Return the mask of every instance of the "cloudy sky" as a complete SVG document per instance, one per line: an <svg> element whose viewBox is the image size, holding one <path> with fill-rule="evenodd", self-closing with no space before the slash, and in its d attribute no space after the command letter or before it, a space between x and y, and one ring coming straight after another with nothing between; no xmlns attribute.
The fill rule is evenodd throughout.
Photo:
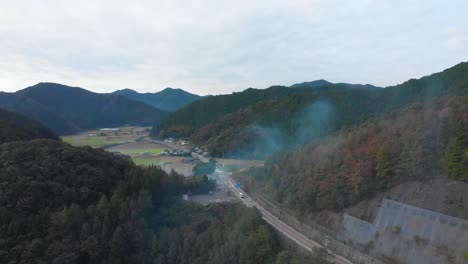
<svg viewBox="0 0 468 264"><path fill-rule="evenodd" d="M98 92L108 92L127 87L143 92L155 92L167 87L180 87L197 94L217 94L243 90L248 87L265 88L274 84L288 85L322 78L336 82L369 83L382 86L398 84L412 77L419 77L448 68L462 61L468 61L468 0L361 0L345 1L321 0L261 1L247 0L227 1L213 0L181 1L177 0L161 1L102 1L0 0L0 91L15 91L42 81L56 82L81 87Z"/></svg>

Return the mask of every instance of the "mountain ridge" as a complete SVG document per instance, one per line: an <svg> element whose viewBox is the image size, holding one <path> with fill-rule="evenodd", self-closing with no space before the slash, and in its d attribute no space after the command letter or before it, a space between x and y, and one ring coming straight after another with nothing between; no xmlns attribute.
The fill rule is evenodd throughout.
<svg viewBox="0 0 468 264"><path fill-rule="evenodd" d="M383 89L383 87L376 86L371 84L359 84L345 83L341 82L337 83L331 82L324 79L319 79L317 80L311 81L293 84L294 85L289 86L290 88L305 87L317 87L327 85L332 85L332 84L345 86L346 87L356 88L361 87L359 88L378 89Z"/></svg>
<svg viewBox="0 0 468 264"><path fill-rule="evenodd" d="M196 95L188 92L180 88L174 88L168 87L160 91L153 93L149 92L141 93L132 89L128 88L121 89L116 91L110 94L116 94L124 96L130 99L142 102L152 106L169 112L173 112L177 110L186 105L203 98L203 96Z"/></svg>
<svg viewBox="0 0 468 264"><path fill-rule="evenodd" d="M14 93L0 93L0 106L32 117L45 124L59 134L69 134L84 130L108 126L137 125L146 125L150 126L160 121L163 117L167 115L166 111L160 110L146 104L129 99L124 96L112 94L103 94L95 93L79 87L72 87L56 83L42 82L35 85L25 88Z"/></svg>
<svg viewBox="0 0 468 264"><path fill-rule="evenodd" d="M152 130L152 137L186 137L192 139L196 145L204 146L216 156L221 156L235 152L239 155L239 151L246 147L243 153L255 154L257 146L251 146L252 141L270 135L279 136L282 145L287 145L296 138L301 139L299 144L305 143L309 140L332 132L345 126L355 124L391 111L396 110L418 101L429 101L434 98L449 95L464 95L468 87L468 62L462 62L446 70L418 79L411 79L401 84L382 89L367 85L333 84L319 85L328 82L324 80L299 84L294 88L282 86L273 86L264 90L252 89L247 89L242 92L202 99L171 114ZM330 117L326 117L327 124L322 124L320 113L310 119L314 111L319 113L324 109L319 106L324 104L332 112ZM315 130L324 126L325 130L315 133ZM277 145L278 140L275 139L272 145ZM307 122L301 119L305 115ZM306 127L303 123L310 123ZM302 129L297 132L298 127Z"/></svg>

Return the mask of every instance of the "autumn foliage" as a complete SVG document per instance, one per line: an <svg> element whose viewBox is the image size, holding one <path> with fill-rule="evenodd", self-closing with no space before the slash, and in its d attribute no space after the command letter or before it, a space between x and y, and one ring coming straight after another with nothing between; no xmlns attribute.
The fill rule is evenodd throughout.
<svg viewBox="0 0 468 264"><path fill-rule="evenodd" d="M466 138L462 141L460 134L466 135L467 119L462 118L467 110L463 97L444 97L431 102L414 104L404 110L389 114L382 118L368 121L358 126L347 128L327 138L306 146L301 149L273 156L266 162L265 167L251 172L254 177L246 177L244 180L248 186L276 201L302 213L326 209L340 209L372 196L377 192L386 190L402 182L429 179L436 177L448 177L443 165L450 156L456 156L449 167L454 171L460 172L459 156L466 152ZM458 146L454 151L452 145L464 143L465 148ZM463 125L462 131L454 129Z"/></svg>

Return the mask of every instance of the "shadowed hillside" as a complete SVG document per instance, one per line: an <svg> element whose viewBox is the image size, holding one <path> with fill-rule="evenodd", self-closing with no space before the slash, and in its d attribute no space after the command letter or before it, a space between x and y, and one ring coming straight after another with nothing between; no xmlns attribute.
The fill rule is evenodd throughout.
<svg viewBox="0 0 468 264"><path fill-rule="evenodd" d="M16 141L21 141L41 138L45 138L58 140L58 137L51 130L40 123L30 118L17 113L2 109L0 109L0 144L7 142Z"/></svg>

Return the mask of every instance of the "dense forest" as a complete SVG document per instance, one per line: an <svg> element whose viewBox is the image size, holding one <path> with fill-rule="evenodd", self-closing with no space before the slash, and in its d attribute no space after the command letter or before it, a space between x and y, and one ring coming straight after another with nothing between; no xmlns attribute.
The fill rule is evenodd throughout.
<svg viewBox="0 0 468 264"><path fill-rule="evenodd" d="M167 88L159 92L153 93L139 93L131 89L124 89L116 91L113 94L121 95L133 100L142 102L164 111L173 112L189 104L202 98L201 96L187 92L181 89Z"/></svg>
<svg viewBox="0 0 468 264"><path fill-rule="evenodd" d="M415 103L403 110L387 114L384 118L370 120L362 124L344 129L339 132L298 149L274 155L267 160L264 167L252 170L249 176L243 178L244 183L250 191L258 192L266 197L302 214L314 212L325 209L338 210L353 204L363 199L371 197L378 192L384 191L400 183L411 181L420 181L442 177L448 177L460 180L468 180L466 173L468 169L467 145L468 122L466 98L449 96L436 99L430 102Z"/></svg>
<svg viewBox="0 0 468 264"><path fill-rule="evenodd" d="M28 140L42 138L46 138L58 140L58 137L51 130L40 123L26 116L6 110L0 108L0 144L8 142Z"/></svg>
<svg viewBox="0 0 468 264"><path fill-rule="evenodd" d="M291 87L279 86L273 86L266 89L257 89L249 88L242 92L237 92L227 95L220 95L207 97L197 101L171 114L160 123L153 128L152 133L154 137L158 136L163 137L173 136L180 137L189 137L199 129L213 121L223 117L227 114L233 113L241 109L259 102L271 100L294 94L311 93L318 93L322 91L335 90L341 90L351 88L358 89L373 90L377 89L361 85L341 84L335 84L319 81L299 84Z"/></svg>
<svg viewBox="0 0 468 264"><path fill-rule="evenodd" d="M39 121L51 129L58 134L68 134L83 130L106 127L111 127L127 125L145 125L150 126L158 122L169 113L155 108L146 104L132 100L120 95L94 93L81 88L68 86L52 83L40 83L38 84L13 93L0 92L0 106L10 110L24 114Z"/></svg>
<svg viewBox="0 0 468 264"><path fill-rule="evenodd" d="M261 159L274 152L286 149L293 146L306 144L312 140L328 134L344 126L361 122L373 115L373 103L377 94L371 91L350 88L352 89L333 89L316 93L297 94L260 102L242 109L234 113L226 115L219 119L197 130L190 138L196 143L204 146L215 156L235 157Z"/></svg>
<svg viewBox="0 0 468 264"><path fill-rule="evenodd" d="M430 101L437 97L449 95L464 95L468 86L468 63L461 63L447 70L417 80L413 79L399 85L380 89L370 86L338 84L331 84L322 82L301 84L290 87L273 87L263 90L250 89L230 95L216 96L200 100L172 114L152 129L152 135L161 137L172 136L190 137L196 144L205 146L214 156L234 156L252 158L263 158L276 151L290 148L330 134L344 127L365 121L405 107L412 103Z"/></svg>
<svg viewBox="0 0 468 264"><path fill-rule="evenodd" d="M158 167L143 168L135 166L129 158L89 147L74 147L60 141L44 140L0 144L0 263L140 263L305 263L309 261L281 249L276 233L262 220L258 210L245 208L237 204L219 204L203 207L191 203L178 201L178 197L192 187L183 177L174 172L168 175Z"/></svg>

